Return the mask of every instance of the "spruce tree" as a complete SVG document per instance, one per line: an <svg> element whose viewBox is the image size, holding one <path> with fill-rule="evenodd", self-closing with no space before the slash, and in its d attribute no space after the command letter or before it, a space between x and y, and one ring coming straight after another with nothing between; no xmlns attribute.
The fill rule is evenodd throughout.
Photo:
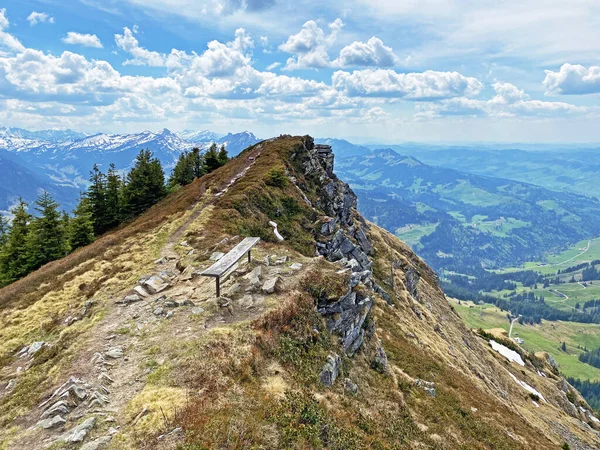
<svg viewBox="0 0 600 450"><path fill-rule="evenodd" d="M5 243L9 229L9 223L8 219L1 215L0 216L0 253Z"/></svg>
<svg viewBox="0 0 600 450"><path fill-rule="evenodd" d="M121 220L121 202L122 180L117 171L115 165L111 162L106 179L105 200L107 215L106 225L108 230L117 226L118 226Z"/></svg>
<svg viewBox="0 0 600 450"><path fill-rule="evenodd" d="M204 157L200 152L199 148L196 147L192 149L191 156L193 169L195 178L199 178L205 174L206 172Z"/></svg>
<svg viewBox="0 0 600 450"><path fill-rule="evenodd" d="M49 262L62 257L66 255L67 251L65 229L64 231L61 214L58 210L59 205L46 190L38 198L35 203L36 205L35 209L40 215L33 218L32 222L31 231L28 236L27 242L30 270L34 270Z"/></svg>
<svg viewBox="0 0 600 450"><path fill-rule="evenodd" d="M90 173L90 184L87 196L89 200L89 206L95 235L100 235L107 231L110 220L108 213L106 198L106 176L101 172L95 163L92 170Z"/></svg>
<svg viewBox="0 0 600 450"><path fill-rule="evenodd" d="M94 231L89 200L85 195L82 195L78 204L74 211L74 215L69 224L69 243L72 250L89 244L94 241Z"/></svg>
<svg viewBox="0 0 600 450"><path fill-rule="evenodd" d="M169 182L172 187L177 185L182 186L186 185L190 183L194 180L195 176L193 154L185 152L180 155L179 160L174 168L171 176Z"/></svg>
<svg viewBox="0 0 600 450"><path fill-rule="evenodd" d="M137 157L133 168L131 169L126 178L126 183L123 189L123 198L125 213L130 217L136 216L149 208L165 196L166 190L164 183L164 173L160 161L152 156L151 150L141 150Z"/></svg>
<svg viewBox="0 0 600 450"><path fill-rule="evenodd" d="M206 171L209 173L220 167L219 157L219 153L217 151L217 146L214 142L207 151L204 156Z"/></svg>
<svg viewBox="0 0 600 450"><path fill-rule="evenodd" d="M221 147L219 152L217 156L217 159L220 165L221 166L225 165L228 161L229 159L227 151L225 146L224 143Z"/></svg>
<svg viewBox="0 0 600 450"><path fill-rule="evenodd" d="M0 254L0 273L3 284L7 284L24 276L29 272L29 265L27 247L27 242L30 229L30 223L31 217L27 210L28 206L21 197L18 205L10 210L13 217L11 225L5 239L5 243Z"/></svg>

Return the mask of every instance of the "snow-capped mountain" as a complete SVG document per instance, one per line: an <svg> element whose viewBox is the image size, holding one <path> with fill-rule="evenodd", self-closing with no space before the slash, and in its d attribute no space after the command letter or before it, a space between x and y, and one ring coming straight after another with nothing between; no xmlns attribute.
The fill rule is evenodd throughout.
<svg viewBox="0 0 600 450"><path fill-rule="evenodd" d="M147 131L130 134L109 134L103 133L88 135L70 130L54 130L30 131L18 128L0 127L0 149L18 155L20 166L24 166L38 177L33 190L27 194L25 200L31 202L36 197L31 193L43 188L53 193L69 188L73 193L73 202L67 201L69 208L76 199L78 192L86 189L90 171L95 163L105 172L112 162L121 172L129 169L140 149L149 149L161 161L167 176L182 152L198 147L205 151L212 143L226 146L230 156L235 156L247 147L260 141L251 132L232 133L222 136L207 130L199 131L187 130L176 134L166 128L158 132ZM15 202L14 190L1 189L10 181L8 176L0 176L0 210ZM6 164L5 169L17 166ZM8 192L13 196L8 198Z"/></svg>

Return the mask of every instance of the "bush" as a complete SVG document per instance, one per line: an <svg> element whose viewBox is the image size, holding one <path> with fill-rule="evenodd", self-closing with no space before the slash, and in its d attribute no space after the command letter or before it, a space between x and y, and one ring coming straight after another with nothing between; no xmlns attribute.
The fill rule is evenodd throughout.
<svg viewBox="0 0 600 450"><path fill-rule="evenodd" d="M282 188L286 186L288 181L285 173L285 169L281 167L276 167L269 170L265 176L265 183L270 186L278 187Z"/></svg>

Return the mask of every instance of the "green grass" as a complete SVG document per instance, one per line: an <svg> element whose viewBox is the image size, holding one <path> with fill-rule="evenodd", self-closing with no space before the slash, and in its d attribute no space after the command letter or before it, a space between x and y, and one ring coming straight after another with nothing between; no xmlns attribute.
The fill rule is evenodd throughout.
<svg viewBox="0 0 600 450"><path fill-rule="evenodd" d="M433 233L439 224L439 222L435 223L422 225L418 224L410 225L414 228L408 230L404 230L400 228L396 230L396 236L402 240L408 245L413 248L417 248L422 238L429 235Z"/></svg>
<svg viewBox="0 0 600 450"><path fill-rule="evenodd" d="M432 190L441 196L441 197L462 202L463 203L475 206L495 206L507 203L512 199L501 195L494 194L473 186L466 180L460 180L452 189L449 189L445 186L439 186Z"/></svg>
<svg viewBox="0 0 600 450"><path fill-rule="evenodd" d="M572 377L600 381L600 370L579 361L577 356L583 351L578 349L577 345L590 349L600 347L600 335L597 324L583 324L571 322L553 322L543 321L542 324L533 326L515 323L513 330L513 337L518 336L526 342L521 346L529 351L539 352L543 351L547 352L555 358L558 363L563 374ZM456 310L470 328L502 328L508 331L509 323L506 314L493 305L475 305L462 301L460 306L454 301ZM560 350L561 342L567 342L567 353Z"/></svg>

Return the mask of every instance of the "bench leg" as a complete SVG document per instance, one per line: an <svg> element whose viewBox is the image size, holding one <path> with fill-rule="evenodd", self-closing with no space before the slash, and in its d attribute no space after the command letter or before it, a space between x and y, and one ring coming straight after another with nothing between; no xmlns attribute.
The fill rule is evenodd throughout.
<svg viewBox="0 0 600 450"><path fill-rule="evenodd" d="M219 298L220 296L220 277L218 276L214 279L216 279L216 297Z"/></svg>
<svg viewBox="0 0 600 450"><path fill-rule="evenodd" d="M252 263L251 262L251 250L248 250L248 264Z"/></svg>

